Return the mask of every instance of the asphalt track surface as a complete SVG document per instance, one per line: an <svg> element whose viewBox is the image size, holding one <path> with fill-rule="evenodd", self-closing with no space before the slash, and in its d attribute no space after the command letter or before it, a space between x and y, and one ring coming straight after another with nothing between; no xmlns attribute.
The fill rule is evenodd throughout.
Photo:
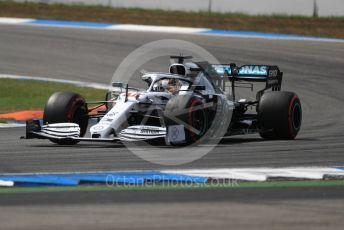
<svg viewBox="0 0 344 230"><path fill-rule="evenodd" d="M0 198L1 210L0 218L1 222L1 229L342 229L343 223L343 212L344 198L343 187L307 187L305 188L293 188L243 189L238 188L230 189L181 190L119 191L78 192L1 194Z"/></svg>
<svg viewBox="0 0 344 230"><path fill-rule="evenodd" d="M203 158L189 164L178 166L169 166L155 165L139 158L122 146L111 144L95 144L84 143L70 147L57 146L46 141L34 140L18 140L24 132L23 128L0 129L0 172L94 171L114 170L180 168L202 168L286 166L344 166L344 115L344 89L344 43L272 40L262 39L183 35L57 28L0 25L0 69L1 73L109 83L113 72L125 56L145 43L161 39L174 38L193 42L205 48L223 63L234 62L238 64L276 64L285 72L282 89L296 92L301 99L303 110L303 118L302 129L295 141L263 141L256 135L228 138L224 140ZM97 204L81 201L77 204L62 204L56 204L49 207L42 204L33 207L29 204L4 206L6 211L1 213L2 219L21 210L22 222L11 221L9 227L20 228L21 222L37 228L52 227L76 228L90 226L113 229L115 224L121 228L159 228L176 226L181 229L200 228L227 228L232 225L236 228L277 228L281 229L300 228L340 228L343 214L340 210L343 206L343 199L319 189L320 196L296 199L292 197L286 200L262 199L256 195L248 204L243 201L248 195L240 192L242 199L228 201L219 195L210 201L198 202L178 201L177 194L169 194L169 199L176 202L158 202L153 204L149 201L136 203L106 204L101 202ZM169 60L158 60L149 67L153 70L165 71ZM45 214L45 219L35 222L39 215L46 213L47 209L53 210L52 215ZM93 199L101 200L102 194L93 193ZM278 192L289 194L291 189L285 189ZM146 194L135 194L144 200ZM75 213L75 220L67 214ZM113 223L106 218L115 218Z"/></svg>

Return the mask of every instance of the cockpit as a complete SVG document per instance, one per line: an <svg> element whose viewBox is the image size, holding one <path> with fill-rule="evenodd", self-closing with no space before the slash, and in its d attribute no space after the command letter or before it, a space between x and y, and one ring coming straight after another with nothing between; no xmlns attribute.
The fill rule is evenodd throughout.
<svg viewBox="0 0 344 230"><path fill-rule="evenodd" d="M191 86L204 86L205 90L201 90L203 94L215 94L222 93L219 87L214 83L213 78L213 71L208 73L209 69L209 65L203 65L203 63L175 63L170 66L169 73L148 73L142 76L142 80L143 80L148 84L148 88L147 92L158 92L169 93L173 95L177 94L181 91L187 91L193 88Z"/></svg>
<svg viewBox="0 0 344 230"><path fill-rule="evenodd" d="M153 86L151 88L151 92L166 92L170 93L174 95L178 93L179 93L180 90L188 90L191 84L191 82L187 81L177 78L161 78L154 82Z"/></svg>

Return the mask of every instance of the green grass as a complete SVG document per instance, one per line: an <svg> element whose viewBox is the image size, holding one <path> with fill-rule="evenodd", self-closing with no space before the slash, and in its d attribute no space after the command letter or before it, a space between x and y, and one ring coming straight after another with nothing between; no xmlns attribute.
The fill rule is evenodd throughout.
<svg viewBox="0 0 344 230"><path fill-rule="evenodd" d="M18 111L27 110L43 110L45 104L50 95L55 92L60 91L66 91L79 93L81 95L88 101L104 100L106 92L105 90L102 90L85 87L78 87L70 84L54 83L40 81L28 80L0 79L0 114Z"/></svg>
<svg viewBox="0 0 344 230"><path fill-rule="evenodd" d="M7 121L7 119L0 118L0 123L6 123Z"/></svg>
<svg viewBox="0 0 344 230"><path fill-rule="evenodd" d="M175 26L196 27L220 29L269 32L306 35L313 36L329 37L344 38L344 17L317 17L317 18L301 16L295 16L275 15L271 16L263 15L253 16L237 13L219 13L197 12L170 11L127 8L113 8L102 6L68 5L57 4L17 3L10 1L0 1L0 17L17 17L47 19L68 20L117 23L153 25Z"/></svg>
<svg viewBox="0 0 344 230"><path fill-rule="evenodd" d="M40 192L73 192L89 191L87 192L96 191L112 191L153 190L170 190L193 189L234 189L243 188L247 189L254 188L279 188L302 187L313 187L344 186L344 180L311 180L309 181L285 181L251 182L247 182L208 184L203 184L199 185L195 184L188 184L154 185L130 186L131 185L123 186L84 186L86 185L69 187L70 186L48 187L22 187L4 188L0 188L0 193L17 193Z"/></svg>

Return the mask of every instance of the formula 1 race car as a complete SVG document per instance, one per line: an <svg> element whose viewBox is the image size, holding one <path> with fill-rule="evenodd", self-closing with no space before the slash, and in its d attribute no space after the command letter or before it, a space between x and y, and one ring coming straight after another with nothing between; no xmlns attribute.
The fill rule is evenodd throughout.
<svg viewBox="0 0 344 230"><path fill-rule="evenodd" d="M220 138L227 136L254 133L259 133L263 139L294 139L300 130L302 117L301 102L295 93L281 91L282 73L277 66L257 65L246 65L239 67L234 64L210 64L206 62L185 62L191 56L171 56L176 62L170 66L168 73L145 73L141 78L149 86L145 91L131 87L127 84L116 82L112 84L113 89L107 93L106 100L99 102L86 102L82 96L72 92L56 92L48 100L44 109L43 125L38 121L27 121L26 134L27 139L37 138L42 139L48 139L56 143L66 145L76 144L80 141L113 142L134 141L148 141L162 138L167 144L176 145L188 145L196 142L200 142L205 138ZM236 100L236 90L239 86L252 88L255 81L264 83L264 89L257 91L255 100L242 99ZM97 123L89 128L90 137L84 137L87 132L89 119L97 119ZM106 110L95 113L90 113L96 108L105 105ZM90 109L90 104L98 103L99 105Z"/></svg>

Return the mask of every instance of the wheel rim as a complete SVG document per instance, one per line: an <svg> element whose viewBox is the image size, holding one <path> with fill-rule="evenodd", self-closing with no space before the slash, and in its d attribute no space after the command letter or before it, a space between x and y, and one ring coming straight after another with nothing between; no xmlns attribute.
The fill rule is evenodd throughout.
<svg viewBox="0 0 344 230"><path fill-rule="evenodd" d="M201 108L196 110L193 108L202 105L202 102L198 100L194 100L191 104L189 109L188 118L188 124L192 127L196 129L199 133L197 134L191 131L190 132L191 139L194 141L196 141L202 137L205 133L207 124L206 125L207 120L206 119L206 115L205 111Z"/></svg>
<svg viewBox="0 0 344 230"><path fill-rule="evenodd" d="M290 102L288 112L288 125L289 133L288 138L295 138L297 134L300 129L301 125L302 115L301 105L299 100L297 96L295 95L294 95Z"/></svg>
<svg viewBox="0 0 344 230"><path fill-rule="evenodd" d="M205 111L203 110L196 110L198 111L194 111L192 115L192 126L201 133L198 134L199 138L200 137L204 135L206 128L206 122Z"/></svg>
<svg viewBox="0 0 344 230"><path fill-rule="evenodd" d="M302 116L301 107L299 103L295 103L292 110L292 123L293 127L295 130L299 130L300 129Z"/></svg>
<svg viewBox="0 0 344 230"><path fill-rule="evenodd" d="M80 128L80 136L84 136L85 132L86 132L86 128L85 128L87 120L86 119L88 118L85 118L86 111L84 107L78 107L74 113L73 120L73 122L78 124Z"/></svg>
<svg viewBox="0 0 344 230"><path fill-rule="evenodd" d="M76 98L76 100L72 103L71 108L67 116L70 123L71 122L76 123L79 125L80 129L80 136L84 136L85 132L86 134L88 118L83 117L87 114L87 107L85 107L84 100L81 98Z"/></svg>

